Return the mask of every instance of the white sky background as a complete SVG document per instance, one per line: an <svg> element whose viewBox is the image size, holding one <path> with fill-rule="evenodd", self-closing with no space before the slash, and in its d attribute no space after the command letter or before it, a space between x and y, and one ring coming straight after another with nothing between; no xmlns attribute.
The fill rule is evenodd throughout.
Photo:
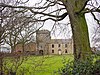
<svg viewBox="0 0 100 75"><path fill-rule="evenodd" d="M92 47L93 45L91 42L93 34L95 31L94 32L94 27L97 27L98 26L94 20L91 14L89 13L85 15L88 26L89 33L90 43ZM71 32L67 31L72 29L69 27L71 26L68 26L68 30L65 32L67 33L65 36L64 32L61 32L61 34L59 34L59 30L60 29L56 30L55 34L52 34L51 36L54 40L54 38L59 39L71 38L71 34L72 36ZM47 22L46 20L44 27L41 29L46 29L51 30L54 23L50 20L48 20ZM40 1L42 0L29 0L28 5L29 6L31 6ZM66 18L60 22L64 23L68 23L69 19L68 21L68 17ZM23 0L25 1L27 0ZM47 0L43 0L45 1ZM99 1L100 0L98 0L98 1Z"/></svg>
<svg viewBox="0 0 100 75"><path fill-rule="evenodd" d="M100 37L100 33L97 32L100 31L100 26L96 23L96 21L93 19L93 16L89 13L88 14L85 14L86 17L86 20L88 25L88 30L89 30L89 38L90 38L90 43L91 43L91 46L96 46L96 44L93 41L95 38L99 38ZM97 15L100 15L100 14L97 14ZM95 38L93 38L95 36ZM99 28L98 28L99 27ZM92 42L91 42L92 41ZM100 45L100 44L99 45Z"/></svg>

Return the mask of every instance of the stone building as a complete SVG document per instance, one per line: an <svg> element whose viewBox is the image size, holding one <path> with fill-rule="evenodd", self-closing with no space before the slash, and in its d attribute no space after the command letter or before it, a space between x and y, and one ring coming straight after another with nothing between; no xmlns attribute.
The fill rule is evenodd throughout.
<svg viewBox="0 0 100 75"><path fill-rule="evenodd" d="M37 50L38 54L73 54L73 40L71 39L51 39L50 32L51 31L45 30L40 30L36 32L36 36Z"/></svg>
<svg viewBox="0 0 100 75"><path fill-rule="evenodd" d="M35 52L36 55L41 55L45 54L43 55L52 54L73 54L73 40L71 39L51 39L50 32L51 31L45 30L40 30L36 32L36 42L31 42L26 45L25 44L25 49L28 53L30 51ZM16 50L18 50L22 51L22 48L20 44L19 46L17 46Z"/></svg>
<svg viewBox="0 0 100 75"><path fill-rule="evenodd" d="M24 48L24 52L29 52L34 53L36 50L36 42L30 42L26 44L25 44ZM15 49L16 49L16 52L23 52L23 45L22 44L18 44Z"/></svg>
<svg viewBox="0 0 100 75"><path fill-rule="evenodd" d="M49 44L51 40L50 31L46 30L40 30L36 32L36 38L37 50L37 54L43 54L41 55L45 54L49 54Z"/></svg>
<svg viewBox="0 0 100 75"><path fill-rule="evenodd" d="M49 53L52 54L73 54L73 46L72 39L51 39L49 46Z"/></svg>

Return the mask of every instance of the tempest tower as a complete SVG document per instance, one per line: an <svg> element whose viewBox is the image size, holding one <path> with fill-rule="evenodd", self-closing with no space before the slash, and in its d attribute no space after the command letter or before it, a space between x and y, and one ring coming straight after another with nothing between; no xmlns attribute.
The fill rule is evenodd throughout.
<svg viewBox="0 0 100 75"><path fill-rule="evenodd" d="M45 30L40 30L36 32L36 37L37 49L37 53L41 55L45 54L49 54L49 50L48 52L49 48L49 44L51 39L50 32L51 31Z"/></svg>

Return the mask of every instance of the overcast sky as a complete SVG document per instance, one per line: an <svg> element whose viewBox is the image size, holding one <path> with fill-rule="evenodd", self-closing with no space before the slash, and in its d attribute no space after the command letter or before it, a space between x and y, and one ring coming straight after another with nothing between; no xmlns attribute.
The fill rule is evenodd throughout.
<svg viewBox="0 0 100 75"><path fill-rule="evenodd" d="M95 33L94 27L95 28L98 26L90 13L87 14L85 14L86 19L88 26L89 33L90 43L92 39L91 37L93 36L93 33ZM61 34L59 34L60 30L58 26L58 31L56 28L56 32L54 36L54 34L50 37L60 39L70 38L72 34L70 34L72 33L68 31L71 30L70 26L67 27L69 28L65 30L69 30L65 32L61 32ZM47 20L49 21L46 21L44 27L41 29L46 29L51 30L52 28L53 23L54 24L51 20ZM30 0L28 4L29 6L33 5L37 2L42 1L40 0ZM66 18L62 21L60 22L64 23L68 23L69 19L68 21L68 17ZM45 1L47 0L43 0ZM98 0L98 1L99 1L100 0ZM65 35L65 33L66 33L66 34ZM92 43L91 44L92 46Z"/></svg>
<svg viewBox="0 0 100 75"><path fill-rule="evenodd" d="M86 19L88 27L89 33L90 42L91 46L94 46L92 42L91 44L92 36L94 35L95 31L94 29L96 29L99 25L98 26L95 20L94 20L92 15L89 13L87 14L85 14ZM59 29L59 26L56 30L56 32L51 34L51 38L54 39L64 39L71 38L72 33L71 33L70 29L71 31L71 27L68 25L67 27L69 28L67 29L63 32L60 32L61 31L61 29ZM53 21L49 20L47 21L46 21L43 28L41 29L46 29L51 30L54 23ZM28 4L26 5L31 6L35 4L35 3L40 1L42 0L29 0ZM60 22L67 24L65 23L68 23L69 19L67 16L65 19ZM59 32L61 33L59 35ZM22 0L25 1L27 0ZM43 0L45 1L47 0ZM100 0L97 0L99 1L100 1ZM62 24L61 26L63 26ZM99 13L99 15L100 15L100 14ZM99 19L100 19L100 18L99 17ZM70 32L69 33L69 31L70 31ZM65 35L65 33L66 33L66 34ZM6 46L7 46L7 45L6 44Z"/></svg>
<svg viewBox="0 0 100 75"><path fill-rule="evenodd" d="M71 33L71 28L70 25L67 26L67 29L61 32L60 32L62 30L60 28L59 25L56 30L55 33L52 33L51 36L52 39L67 39L67 38L71 38L72 33ZM90 38L90 42L92 47L94 45L91 43L92 38L91 37L92 37L94 32L95 32L94 28L96 28L98 26L89 12L89 14L85 14L86 20L88 25L88 30L89 30L89 38ZM53 25L54 25L54 22L50 20L49 20L45 22L44 27L42 29L48 29L48 30L51 30ZM34 5L37 2L41 1L41 0L29 0L28 4L26 5L31 6ZM69 18L67 17L64 20L61 21L62 23L65 23L65 24L69 22ZM64 28L64 26L62 24L61 27L63 27ZM23 0L23 1L26 1L26 0ZM46 1L46 0L43 1ZM100 14L99 15L100 15ZM60 34L59 34L60 33Z"/></svg>

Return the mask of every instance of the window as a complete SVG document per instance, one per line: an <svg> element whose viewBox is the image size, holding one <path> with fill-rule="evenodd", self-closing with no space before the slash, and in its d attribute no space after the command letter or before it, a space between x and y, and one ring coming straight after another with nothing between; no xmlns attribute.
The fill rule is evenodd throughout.
<svg viewBox="0 0 100 75"><path fill-rule="evenodd" d="M58 49L58 51L61 51L61 49Z"/></svg>
<svg viewBox="0 0 100 75"><path fill-rule="evenodd" d="M54 48L54 44L52 44L52 48Z"/></svg>
<svg viewBox="0 0 100 75"><path fill-rule="evenodd" d="M54 53L54 50L52 50L52 53Z"/></svg>
<svg viewBox="0 0 100 75"><path fill-rule="evenodd" d="M41 47L42 49L42 46Z"/></svg>
<svg viewBox="0 0 100 75"><path fill-rule="evenodd" d="M68 49L65 49L65 53L68 53L67 50Z"/></svg>
<svg viewBox="0 0 100 75"><path fill-rule="evenodd" d="M65 44L65 47L67 47L67 44Z"/></svg>
<svg viewBox="0 0 100 75"><path fill-rule="evenodd" d="M59 47L62 45L58 44L58 48Z"/></svg>

